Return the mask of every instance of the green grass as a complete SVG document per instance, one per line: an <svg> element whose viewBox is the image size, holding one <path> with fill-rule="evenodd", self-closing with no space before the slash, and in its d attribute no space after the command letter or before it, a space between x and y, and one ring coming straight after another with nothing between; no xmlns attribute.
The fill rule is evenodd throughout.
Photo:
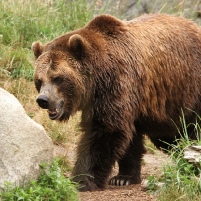
<svg viewBox="0 0 201 201"><path fill-rule="evenodd" d="M55 160L49 169L44 165L41 166L43 171L41 175L38 179L33 181L28 185L27 184L21 187L14 187L9 183L8 182L2 190L1 188L1 191L0 196L2 201L78 201L79 199L78 195L77 186L76 184L70 181L70 179L64 177L60 167L59 165L60 161L59 160Z"/></svg>
<svg viewBox="0 0 201 201"><path fill-rule="evenodd" d="M34 1L30 0L1 0L0 3L0 69L0 78L5 76L15 78L23 77L31 80L33 77L33 55L30 49L32 42L37 41L46 42L51 40L56 37L69 31L84 26L87 22L93 18L94 13L94 9L93 5L88 5L86 0L78 0L68 1L64 0L52 1L51 5L47 0L42 3L38 0Z"/></svg>
<svg viewBox="0 0 201 201"><path fill-rule="evenodd" d="M168 164L164 165L163 170L163 176L158 178L151 175L148 179L148 187L150 192L155 192L159 201L173 201L177 200L190 201L196 201L201 200L201 162L197 164L191 163L188 160L184 159L184 149L192 145L200 145L201 143L199 135L201 131L200 123L201 117L197 116L198 121L194 124L186 124L184 116L182 116L181 121L182 127L182 131L180 132L181 138L176 145L171 145L170 157L172 160L172 164ZM189 126L194 126L194 129L198 137L197 140L193 141L189 139L187 130ZM159 181L165 184L160 188L156 187Z"/></svg>
<svg viewBox="0 0 201 201"><path fill-rule="evenodd" d="M80 119L80 113L78 112L73 118L71 117L68 122L69 123L65 124L50 120L46 111L45 111L43 119L43 122L41 122L48 134L51 138L54 144L61 145L62 143L69 142L76 144L78 140L78 137L80 134L81 133L79 125Z"/></svg>
<svg viewBox="0 0 201 201"><path fill-rule="evenodd" d="M2 0L0 3L0 18L1 22L0 27L0 34L3 35L3 44L7 45L11 45L15 47L23 47L30 48L33 41L37 39L43 41L50 40L57 36L70 30L78 28L82 26L90 20L93 16L93 8L90 8L86 0L78 0L68 1L64 0L52 1L52 3L47 3L51 1L43 1L43 3L38 0L34 1L30 0L13 0Z"/></svg>
<svg viewBox="0 0 201 201"><path fill-rule="evenodd" d="M31 57L30 50L26 48L19 47L17 48L13 48L12 46L8 46L1 44L0 45L0 78L3 77L7 77L18 78L23 77L30 80L33 78L33 67L31 61Z"/></svg>

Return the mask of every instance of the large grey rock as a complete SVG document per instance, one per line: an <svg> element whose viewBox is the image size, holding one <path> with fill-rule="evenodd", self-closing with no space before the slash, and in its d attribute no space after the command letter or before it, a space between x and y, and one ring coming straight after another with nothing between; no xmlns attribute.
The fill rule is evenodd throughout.
<svg viewBox="0 0 201 201"><path fill-rule="evenodd" d="M197 0L188 0L184 1L178 0L171 1L173 0L166 0L162 1L154 0L120 0L119 6L119 10L121 15L125 16L126 19L131 19L145 13L159 13L157 12L164 13L175 14L184 16L188 18L195 19L196 19L200 9L201 2Z"/></svg>
<svg viewBox="0 0 201 201"><path fill-rule="evenodd" d="M117 16L122 19L130 20L145 13L165 13L181 15L188 18L198 21L200 20L201 1L195 0L184 0L186 1L177 0L171 1L173 0L162 0L164 1L156 0L109 0L111 1L103 0L98 0L97 2L96 0L95 7L96 5L98 11L102 9L100 8L104 8L105 12L113 15ZM94 2L94 1L90 0L87 0L91 3Z"/></svg>
<svg viewBox="0 0 201 201"><path fill-rule="evenodd" d="M30 179L36 179L40 172L39 165L46 161L49 163L53 160L53 144L51 140L47 135L43 127L32 120L26 113L22 106L16 98L12 95L6 91L0 88L0 187L7 181L19 185L20 182L28 181Z"/></svg>

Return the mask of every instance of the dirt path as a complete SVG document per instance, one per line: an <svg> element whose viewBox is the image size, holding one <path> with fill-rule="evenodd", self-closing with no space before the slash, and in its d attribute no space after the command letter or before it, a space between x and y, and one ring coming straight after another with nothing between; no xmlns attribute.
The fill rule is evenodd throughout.
<svg viewBox="0 0 201 201"><path fill-rule="evenodd" d="M85 192L81 192L80 195L81 201L156 201L156 198L152 195L148 194L144 188L140 185L130 185L132 186L118 187L108 186L108 189L104 190L105 191ZM156 152L156 154L146 154L144 157L144 164L142 168L142 179L146 179L148 175L156 175L161 174L161 168L163 164L167 161L167 156L160 152ZM118 170L114 170L115 173Z"/></svg>
<svg viewBox="0 0 201 201"><path fill-rule="evenodd" d="M149 194L142 186L143 185L129 185L131 186L120 187L108 186L107 190L102 191L86 192L79 192L81 201L156 201L156 198L152 195ZM148 176L149 175L157 175L161 174L161 169L163 164L167 162L168 158L168 156L157 150L155 154L145 154L142 169L142 179L145 180ZM75 155L74 150L74 146L71 146L67 145L68 148L67 151L63 148L57 148L57 156L60 152L59 156L65 150L65 156L69 159L73 159ZM117 168L114 168L113 174L117 173Z"/></svg>
<svg viewBox="0 0 201 201"><path fill-rule="evenodd" d="M84 192L80 193L80 195L81 201L134 201L154 201L156 200L153 196L148 194L144 191L142 190L141 185L132 185L128 187L109 187L107 190L103 191L88 192Z"/></svg>

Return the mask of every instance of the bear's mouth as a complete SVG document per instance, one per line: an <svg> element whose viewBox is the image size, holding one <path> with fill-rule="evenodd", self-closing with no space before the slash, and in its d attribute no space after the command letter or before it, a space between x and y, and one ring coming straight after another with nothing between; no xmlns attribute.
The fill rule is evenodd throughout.
<svg viewBox="0 0 201 201"><path fill-rule="evenodd" d="M49 117L52 121L53 120L59 119L62 114L62 111L64 102L62 101L61 101L56 108L52 110L48 109L47 111L49 115Z"/></svg>

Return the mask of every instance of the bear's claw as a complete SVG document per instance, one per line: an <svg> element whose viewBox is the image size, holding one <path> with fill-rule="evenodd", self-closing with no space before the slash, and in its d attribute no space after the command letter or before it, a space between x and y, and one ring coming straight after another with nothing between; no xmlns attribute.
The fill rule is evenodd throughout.
<svg viewBox="0 0 201 201"><path fill-rule="evenodd" d="M118 186L127 186L133 184L139 184L141 182L140 179L137 179L132 176L124 175L119 175L112 177L109 181L109 185Z"/></svg>

